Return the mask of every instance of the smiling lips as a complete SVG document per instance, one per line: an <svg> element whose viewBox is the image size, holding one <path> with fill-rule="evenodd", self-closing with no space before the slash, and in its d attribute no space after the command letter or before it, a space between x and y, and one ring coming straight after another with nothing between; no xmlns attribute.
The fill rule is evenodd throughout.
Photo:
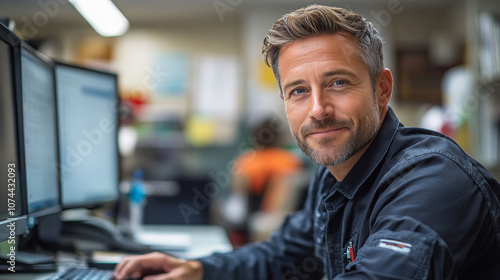
<svg viewBox="0 0 500 280"><path fill-rule="evenodd" d="M341 128L331 128L315 130L307 133L305 136L306 137L310 136L317 137L326 137L336 133L345 128L343 127L339 127Z"/></svg>

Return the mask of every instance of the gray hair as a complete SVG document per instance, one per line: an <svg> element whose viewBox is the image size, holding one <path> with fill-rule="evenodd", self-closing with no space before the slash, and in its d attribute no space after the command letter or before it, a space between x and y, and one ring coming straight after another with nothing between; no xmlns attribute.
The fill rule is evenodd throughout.
<svg viewBox="0 0 500 280"><path fill-rule="evenodd" d="M319 34L326 34L344 31L354 35L359 45L358 48L360 57L368 67L373 90L375 91L377 75L384 69L382 47L383 43L382 39L378 32L373 25L364 18L354 12L341 8L318 5L313 5L297 10L285 15L277 21L264 39L262 52L265 56L266 62L272 69L276 78L281 92L278 60L281 47L296 40Z"/></svg>

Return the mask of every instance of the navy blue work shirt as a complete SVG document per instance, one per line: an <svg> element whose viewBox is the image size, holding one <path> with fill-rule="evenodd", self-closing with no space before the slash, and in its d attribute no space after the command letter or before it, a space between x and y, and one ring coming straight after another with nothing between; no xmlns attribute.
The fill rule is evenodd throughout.
<svg viewBox="0 0 500 280"><path fill-rule="evenodd" d="M380 130L372 143L342 182L337 182L327 168L319 167L309 187L308 195L303 209L287 217L280 230L274 233L269 241L251 244L226 254L216 254L199 260L203 266L203 279L246 280L285 279L296 280L325 278L330 279L467 279L500 280L500 185L486 169L473 159L467 156L456 143L440 133L418 128L405 128L398 120L390 107Z"/></svg>

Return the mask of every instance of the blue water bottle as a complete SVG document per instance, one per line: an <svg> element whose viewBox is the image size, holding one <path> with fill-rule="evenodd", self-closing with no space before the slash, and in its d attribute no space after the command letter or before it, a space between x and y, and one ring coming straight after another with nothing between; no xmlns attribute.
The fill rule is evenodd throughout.
<svg viewBox="0 0 500 280"><path fill-rule="evenodd" d="M130 233L134 236L140 231L142 227L143 215L143 209L145 204L146 194L144 185L143 180L143 174L142 170L138 169L134 171L132 184L130 190L128 194L129 206L130 213L129 220Z"/></svg>

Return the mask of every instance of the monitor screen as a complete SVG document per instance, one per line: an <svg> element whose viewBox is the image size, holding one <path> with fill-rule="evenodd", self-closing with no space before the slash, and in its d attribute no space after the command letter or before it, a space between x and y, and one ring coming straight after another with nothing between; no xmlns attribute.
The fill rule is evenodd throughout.
<svg viewBox="0 0 500 280"><path fill-rule="evenodd" d="M111 201L118 200L119 163L117 132L118 123L117 110L118 103L117 84L117 78L116 74L65 64L57 64L55 69L59 132L60 170L62 198L62 204L64 208L72 208L81 206L88 207Z"/></svg>
<svg viewBox="0 0 500 280"><path fill-rule="evenodd" d="M38 216L53 213L60 210L59 181L57 169L58 165L57 127L56 120L56 106L53 68L51 61L26 45L22 43L21 56L22 119L24 150L24 159L27 206L29 216Z"/></svg>
<svg viewBox="0 0 500 280"><path fill-rule="evenodd" d="M22 233L26 230L27 220L23 212L23 199L22 192L20 188L21 171L19 164L19 151L17 143L18 140L17 133L16 102L15 97L19 89L19 82L18 69L14 66L19 62L14 54L19 44L19 40L6 28L0 24L0 136L0 168L2 168L0 175L1 184L0 193L0 241L6 240L14 235Z"/></svg>

